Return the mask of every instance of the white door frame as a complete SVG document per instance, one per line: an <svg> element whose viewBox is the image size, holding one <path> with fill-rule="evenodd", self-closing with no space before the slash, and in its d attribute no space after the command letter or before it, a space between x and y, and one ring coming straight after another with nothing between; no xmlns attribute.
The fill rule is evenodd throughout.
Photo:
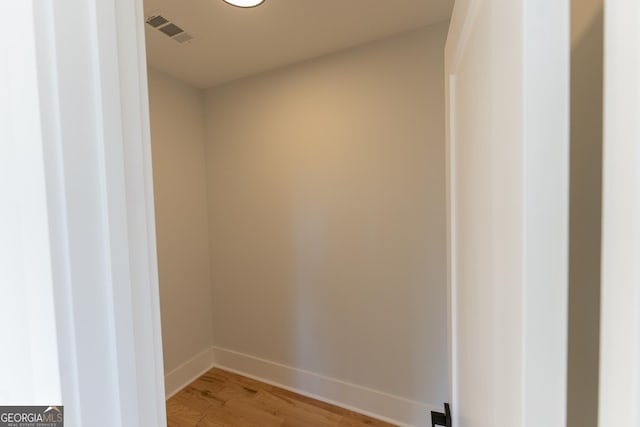
<svg viewBox="0 0 640 427"><path fill-rule="evenodd" d="M24 48L36 56L39 87L38 102L29 112L39 114L44 135L39 149L44 161L47 211L52 262L51 283L54 297L62 398L70 426L165 425L164 394L150 147L142 0L33 1L35 45L24 42ZM523 306L523 425L536 426L542 413L552 426L564 423L566 383L566 310L567 300L566 220L568 144L568 95L561 91L568 87L568 27L562 27L569 14L567 0L524 0L523 21L525 25L524 62L526 66L525 95L525 203L527 215L524 233L526 243ZM458 378L456 368L456 269L455 142L453 104L456 69L464 52L477 8L486 0L457 0L446 51L448 206L451 222L448 238L450 273L451 398L455 417ZM552 221L535 214L534 207L559 204ZM541 84L549 84L566 95L561 103L547 97L552 91L540 91ZM547 62L536 60L551 54L556 60L550 70ZM539 13L551 4L553 13ZM17 138L8 144L21 144Z"/></svg>
<svg viewBox="0 0 640 427"><path fill-rule="evenodd" d="M522 2L523 44L523 136L523 177L522 200L524 214L522 236L523 245L522 316L520 367L521 376L521 426L564 426L566 418L566 380L568 288L569 78L570 43L569 36L569 0L517 0ZM479 8L496 6L492 13L499 13L499 2L490 0L456 0L445 52L447 197L448 221L448 280L450 355L450 395L454 425L460 417L457 404L459 386L464 386L464 378L460 378L458 370L458 315L456 303L458 297L457 274L459 267L457 260L456 199L456 93L456 74L466 50ZM487 384L487 393L500 384ZM497 401L495 411L501 411Z"/></svg>
<svg viewBox="0 0 640 427"><path fill-rule="evenodd" d="M9 97L8 111L1 123L11 130L12 122L34 126L33 132L25 133L23 127L3 135L1 152L14 153L21 163L31 168L29 177L24 170L8 170L10 178L32 190L33 202L16 205L22 221L22 233L0 242L0 250L15 251L28 236L38 236L39 252L16 252L24 267L9 269L0 264L0 278L13 278L1 291L24 288L42 293L42 299L26 303L34 322L44 324L53 320L35 309L51 294L54 310L58 368L45 373L40 365L32 368L29 349L24 350L25 373L34 368L31 382L22 378L24 396L39 389L39 382L46 380L51 391L38 402L58 396L65 407L65 426L165 426L166 420L158 287L143 12L142 0L23 0L6 14L19 32L5 34L0 43L3 55L22 74L0 79L0 93L11 93L16 84L36 90L25 92L25 97ZM37 284L33 275L16 274L34 264L34 256L46 259ZM44 206L43 218L31 214L32 206ZM28 330L32 344L39 342L35 327Z"/></svg>
<svg viewBox="0 0 640 427"><path fill-rule="evenodd" d="M637 427L640 423L640 123L640 6L639 2L620 0L605 0L604 105L603 194L601 298L599 409L599 427Z"/></svg>

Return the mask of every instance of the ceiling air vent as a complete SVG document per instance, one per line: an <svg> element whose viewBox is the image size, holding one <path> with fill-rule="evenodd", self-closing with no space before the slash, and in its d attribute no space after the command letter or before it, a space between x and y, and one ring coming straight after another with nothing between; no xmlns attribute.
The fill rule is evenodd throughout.
<svg viewBox="0 0 640 427"><path fill-rule="evenodd" d="M145 21L148 25L156 29L177 42L182 44L190 41L194 39L194 37L186 32L179 26L171 22L169 18L158 13L148 16Z"/></svg>
<svg viewBox="0 0 640 427"><path fill-rule="evenodd" d="M159 27L160 26L169 22L167 19L160 15L156 15L148 18L147 17L146 23L155 28Z"/></svg>

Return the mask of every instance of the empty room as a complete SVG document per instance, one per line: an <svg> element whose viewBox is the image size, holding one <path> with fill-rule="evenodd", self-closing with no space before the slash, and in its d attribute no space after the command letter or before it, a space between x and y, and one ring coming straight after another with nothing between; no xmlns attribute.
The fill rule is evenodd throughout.
<svg viewBox="0 0 640 427"><path fill-rule="evenodd" d="M92 426L467 427L638 427L640 385L639 208L640 4L618 0L29 0L0 3L2 15L12 17L1 26L0 110L0 343L0 425Z"/></svg>
<svg viewBox="0 0 640 427"><path fill-rule="evenodd" d="M492 373L508 372L510 354L521 352L521 339L505 340L535 298L521 299L510 284L519 281L517 268L493 274L486 266L518 266L522 255L521 230L508 219L509 211L520 216L513 192L521 172L508 115L517 123L517 109L494 112L502 121L486 119L484 105L456 94L445 75L459 62L450 48L453 5L449 0L304 0L203 0L188 2L145 0L144 11L165 391L169 425L416 425L430 425L447 401L478 400ZM549 95L557 109L548 109L549 117L564 117L563 102L574 102L571 153L571 201L563 201L568 193L543 192L556 198L538 201L556 217L557 233L544 216L530 216L540 221L537 236L548 234L556 251L532 259L528 272L555 272L555 279L534 278L551 289L545 298L557 304L558 323L567 322L568 333L554 327L545 340L566 333L567 354L555 353L558 379L566 369L567 391L557 384L555 402L565 399L569 426L590 426L597 419L598 273L599 242L598 137L580 137L581 131L597 136L600 112L579 101L598 99L597 28L602 9L574 6L571 52L575 92L571 101L561 89ZM486 87L497 93L518 92L514 71L503 63L501 79L481 81L482 72L456 75L456 85L484 100ZM570 204L569 263L558 263L568 252L556 239L564 235L565 206ZM553 170L544 159L538 172L562 182L569 159ZM545 45L544 67L560 82L563 70ZM474 140L483 134L491 140L503 132L506 143L483 151ZM467 108L478 127L461 128L454 150L455 116L465 121ZM468 368L474 385L453 390L451 384ZM499 336L501 352L483 342L483 327ZM503 53L511 59L519 52L495 29ZM493 66L488 51L474 58L480 66ZM509 24L511 17L491 16L494 27ZM483 249L489 241L505 246L496 253ZM568 276L570 295L562 294ZM556 137L564 138L560 121ZM485 279L490 290L478 286Z"/></svg>
<svg viewBox="0 0 640 427"><path fill-rule="evenodd" d="M294 1L268 0L247 9L219 0L181 2L145 0L145 7L151 131L164 363L169 425L344 425L364 425L374 418L407 425L429 419L430 410L440 409L448 397L444 92L444 47L452 5L451 1ZM298 393L300 397L271 390L272 385Z"/></svg>

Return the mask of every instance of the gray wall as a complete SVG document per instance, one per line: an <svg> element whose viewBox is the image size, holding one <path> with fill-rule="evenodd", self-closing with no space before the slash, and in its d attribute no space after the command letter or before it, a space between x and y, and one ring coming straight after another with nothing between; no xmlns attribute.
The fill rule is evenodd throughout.
<svg viewBox="0 0 640 427"><path fill-rule="evenodd" d="M216 346L440 407L448 395L447 358L443 52L448 23L444 23L221 86L206 92L207 148L211 258L214 292L214 342Z"/></svg>
<svg viewBox="0 0 640 427"><path fill-rule="evenodd" d="M205 164L204 101L202 92L151 69L149 75L151 133L160 294L165 374L171 371L212 345L212 295L209 264L207 201Z"/></svg>

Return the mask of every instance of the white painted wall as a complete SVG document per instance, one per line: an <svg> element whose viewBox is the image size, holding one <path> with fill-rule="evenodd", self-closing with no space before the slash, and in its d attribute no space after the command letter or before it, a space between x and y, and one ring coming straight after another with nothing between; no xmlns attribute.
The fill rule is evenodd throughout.
<svg viewBox="0 0 640 427"><path fill-rule="evenodd" d="M384 392L400 398L440 406L447 397L446 305L443 56L447 22L442 24L217 87L206 92L207 149L214 333L214 346Z"/></svg>
<svg viewBox="0 0 640 427"><path fill-rule="evenodd" d="M149 93L153 166L161 309L165 373L170 373L212 345L213 330L212 311L212 291L210 282L205 153L204 98L202 92L150 68L149 73ZM176 386L167 380L167 391L171 393Z"/></svg>

